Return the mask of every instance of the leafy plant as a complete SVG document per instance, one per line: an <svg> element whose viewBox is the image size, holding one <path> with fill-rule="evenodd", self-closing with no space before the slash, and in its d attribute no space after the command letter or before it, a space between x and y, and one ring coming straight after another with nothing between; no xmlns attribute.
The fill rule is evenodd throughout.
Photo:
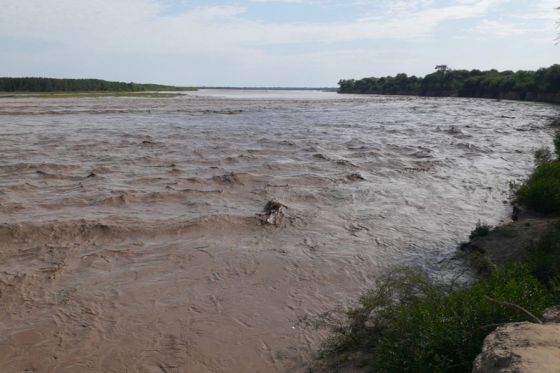
<svg viewBox="0 0 560 373"><path fill-rule="evenodd" d="M487 297L517 304L536 314L541 314L545 307L553 303L551 298L543 287L529 272L525 265L513 265L508 267L499 269L490 277L467 288L453 291L444 296L436 297L430 296L419 299L417 303L396 310L388 325L392 332L385 334L377 347L376 370L388 372L450 372L454 371L461 372L470 371L472 362L480 351L484 337L498 324L515 321L529 320L528 316L510 308L502 307L490 301Z"/></svg>
<svg viewBox="0 0 560 373"><path fill-rule="evenodd" d="M478 237L487 236L489 233L492 227L490 225L483 223L480 222L482 221L478 221L476 225L474 230L470 233L469 238L470 239L472 239Z"/></svg>
<svg viewBox="0 0 560 373"><path fill-rule="evenodd" d="M544 235L535 243L529 249L530 253L528 258L528 262L531 273L541 282L547 286L552 287L560 281L560 229L557 229Z"/></svg>
<svg viewBox="0 0 560 373"><path fill-rule="evenodd" d="M361 351L365 367L376 372L470 372L472 362L481 349L483 339L500 323L529 320L528 314L498 304L490 299L514 303L537 315L557 300L532 274L527 264L514 264L498 269L487 278L464 288L456 288L433 281L424 272L408 269L394 271L380 280L377 287L360 298L357 306L346 311L346 323L342 328L339 323L332 331L332 336L324 346L323 353L325 357L340 356L349 356L357 351Z"/></svg>
<svg viewBox="0 0 560 373"><path fill-rule="evenodd" d="M534 172L524 185L518 190L518 200L527 207L537 212L548 213L556 213L560 212L560 160L556 160L543 163L536 168Z"/></svg>
<svg viewBox="0 0 560 373"><path fill-rule="evenodd" d="M552 159L552 154L549 148L547 147L543 147L538 149L534 152L534 161L537 166L549 161Z"/></svg>

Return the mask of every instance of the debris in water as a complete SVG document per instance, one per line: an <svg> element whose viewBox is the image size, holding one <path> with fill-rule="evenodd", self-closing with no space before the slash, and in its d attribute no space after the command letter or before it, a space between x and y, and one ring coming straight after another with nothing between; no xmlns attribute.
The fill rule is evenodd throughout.
<svg viewBox="0 0 560 373"><path fill-rule="evenodd" d="M282 222L285 215L286 206L276 200L270 200L265 206L263 213L257 213L257 219L261 225L270 225L279 226Z"/></svg>
<svg viewBox="0 0 560 373"><path fill-rule="evenodd" d="M239 179L237 175L233 172L231 172L231 173L218 176L214 176L212 179L216 182L220 183L221 184L227 184L231 185L235 184L239 184L243 185L243 184Z"/></svg>
<svg viewBox="0 0 560 373"><path fill-rule="evenodd" d="M366 180L361 174L357 173L353 173L346 176L346 178L350 181L362 181Z"/></svg>

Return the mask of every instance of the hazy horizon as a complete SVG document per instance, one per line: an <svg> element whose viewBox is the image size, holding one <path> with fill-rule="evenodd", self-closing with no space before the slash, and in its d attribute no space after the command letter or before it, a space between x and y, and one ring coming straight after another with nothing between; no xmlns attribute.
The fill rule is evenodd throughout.
<svg viewBox="0 0 560 373"><path fill-rule="evenodd" d="M115 81L210 87L335 87L339 79L392 75L402 72L412 75L424 75L433 71L435 65L444 64L457 69L533 70L560 62L560 49L555 43L558 13L553 9L559 4L552 0L523 1L517 0L412 0L406 1L272 0L219 1L182 0L45 0L38 3L31 0L10 1L0 0L0 46L5 54L0 72L1 76L40 76L58 78L94 78Z"/></svg>

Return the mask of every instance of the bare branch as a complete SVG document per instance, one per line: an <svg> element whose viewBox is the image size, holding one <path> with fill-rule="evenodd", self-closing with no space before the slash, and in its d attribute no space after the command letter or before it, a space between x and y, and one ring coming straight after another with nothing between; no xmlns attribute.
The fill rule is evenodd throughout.
<svg viewBox="0 0 560 373"><path fill-rule="evenodd" d="M485 295L485 298L494 303L504 306L516 309L516 310L520 311L528 316L538 323L543 325L543 322L537 317L532 313L524 308L518 305L511 303L497 300Z"/></svg>

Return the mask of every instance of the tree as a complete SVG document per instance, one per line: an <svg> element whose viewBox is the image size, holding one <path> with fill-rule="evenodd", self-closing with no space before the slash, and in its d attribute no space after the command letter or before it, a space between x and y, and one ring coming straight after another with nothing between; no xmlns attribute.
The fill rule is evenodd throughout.
<svg viewBox="0 0 560 373"><path fill-rule="evenodd" d="M449 69L447 65L436 65L435 69L439 72L446 73Z"/></svg>

